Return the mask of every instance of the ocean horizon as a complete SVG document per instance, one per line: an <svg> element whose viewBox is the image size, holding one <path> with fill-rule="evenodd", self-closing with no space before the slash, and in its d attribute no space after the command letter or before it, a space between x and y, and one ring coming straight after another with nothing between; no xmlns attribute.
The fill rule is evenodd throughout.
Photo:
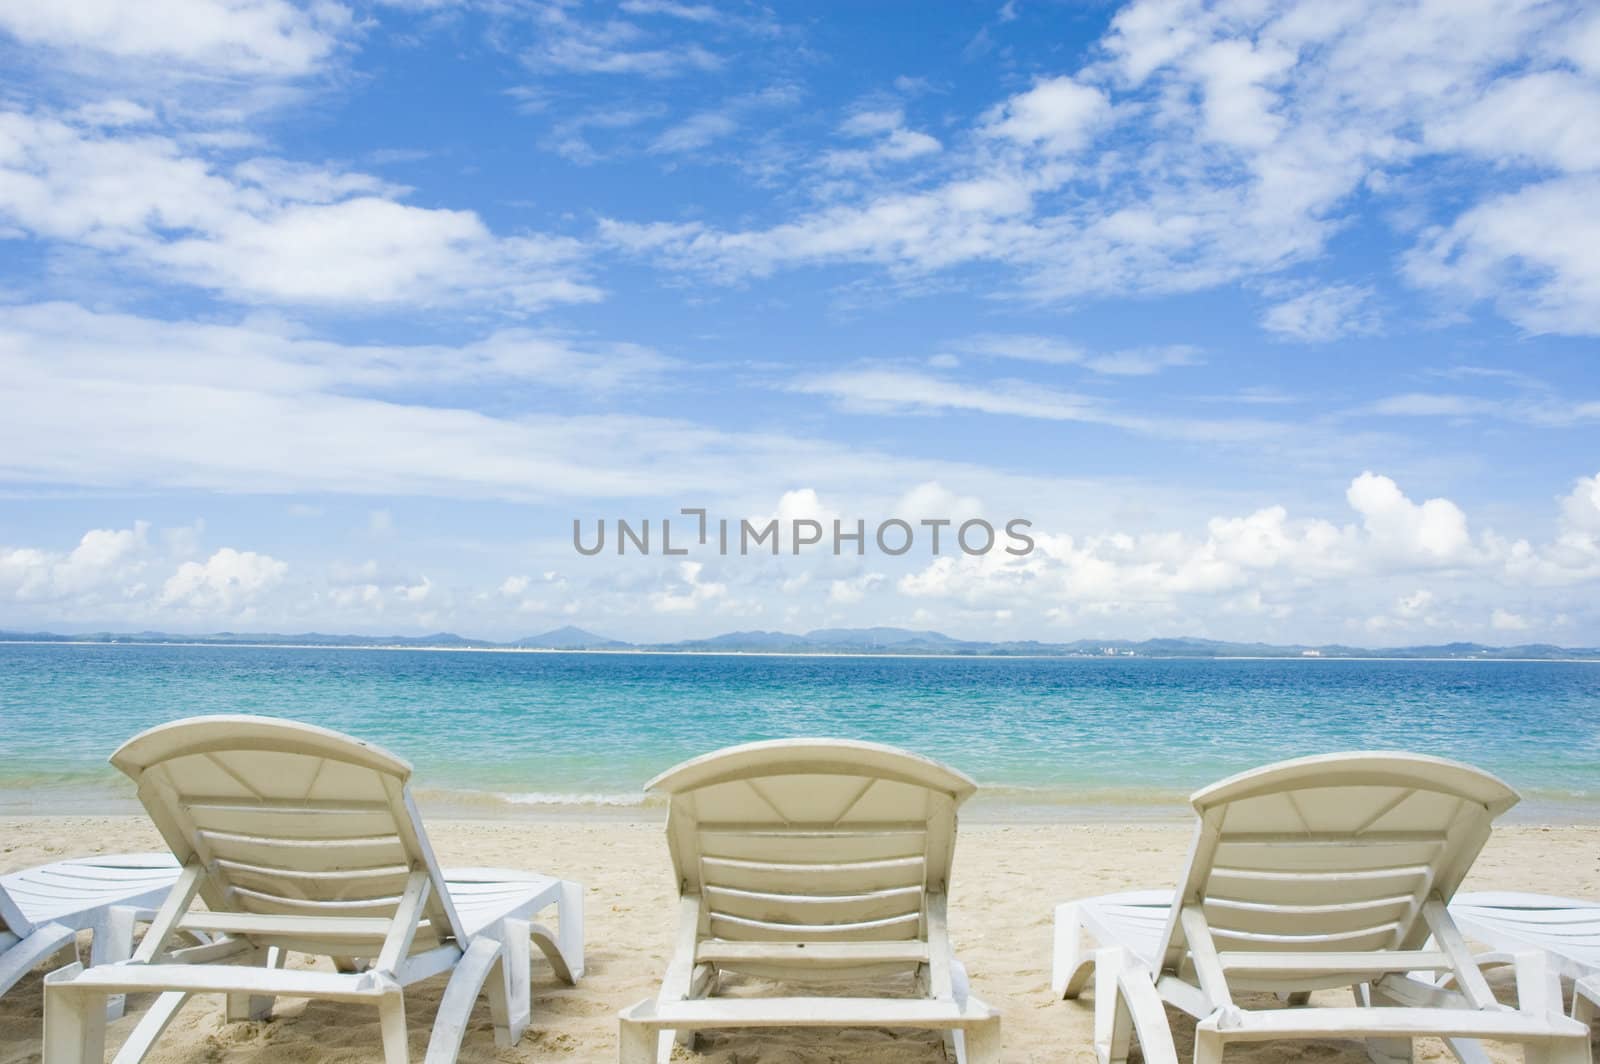
<svg viewBox="0 0 1600 1064"><path fill-rule="evenodd" d="M318 723L388 747L415 764L414 786L423 805L460 815L655 815L642 785L680 760L732 743L806 734L888 742L939 759L975 777L982 787L970 816L1017 820L1183 818L1187 793L1226 775L1283 758L1348 749L1403 749L1466 761L1497 773L1525 796L1513 819L1544 822L1600 822L1600 666L1580 661L1374 659L965 657L756 653L538 652L453 654L423 649L137 644L0 644L0 716L8 755L0 765L0 814L133 812L132 790L105 760L121 742L153 724L202 713L261 713Z"/></svg>

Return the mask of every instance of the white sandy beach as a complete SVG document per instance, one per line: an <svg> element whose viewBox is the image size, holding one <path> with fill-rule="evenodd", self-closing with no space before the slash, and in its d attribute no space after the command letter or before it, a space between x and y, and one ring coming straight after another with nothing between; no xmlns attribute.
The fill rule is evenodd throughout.
<svg viewBox="0 0 1600 1064"><path fill-rule="evenodd" d="M1171 883L1179 871L1189 837L1188 825L1101 823L1087 825L978 823L962 828L952 900L952 928L976 992L1002 1011L1006 1060L1091 1063L1092 1001L1053 1001L1047 987L1053 905L1069 897ZM519 1047L495 1049L486 1006L480 1004L462 1051L463 1062L614 1061L617 1010L654 992L670 951L674 890L660 822L639 820L530 820L430 820L431 836L444 864L495 864L550 872L585 883L588 973L576 989L557 983L539 958L534 965L534 1023ZM268 1023L223 1024L219 999L202 999L187 1007L149 1059L162 1062L338 1064L381 1060L376 1010L285 999ZM1497 831L1464 888L1518 888L1581 896L1600 896L1600 827L1511 827ZM943 1059L937 1042L929 1036L873 1031L845 1032L772 1031L705 1038L698 1058L709 1064L801 1064L847 1060L873 1064L919 1064ZM139 817L47 817L0 818L0 872L92 852L161 848L155 832ZM0 1001L0 1064L22 1064L40 1059L41 968ZM1355 1043L1242 1045L1229 1054L1256 1063L1359 1064L1367 1059ZM444 979L439 978L408 994L413 1053L421 1060ZM1171 1013L1181 1059L1189 1054L1193 1022ZM135 997L129 1015L110 1030L113 1049L131 1029L143 1002ZM1424 1043L1419 1060L1445 1056L1442 1045ZM1495 1062L1521 1059L1517 1049L1495 1049Z"/></svg>

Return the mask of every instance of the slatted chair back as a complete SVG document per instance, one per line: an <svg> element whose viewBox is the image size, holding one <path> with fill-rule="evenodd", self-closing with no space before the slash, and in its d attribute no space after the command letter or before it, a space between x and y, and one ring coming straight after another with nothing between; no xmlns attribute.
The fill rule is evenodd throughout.
<svg viewBox="0 0 1600 1064"><path fill-rule="evenodd" d="M954 851L957 809L977 788L971 779L936 762L889 746L854 741L797 739L755 743L731 748L688 761L651 781L646 789L670 796L668 836L681 894L701 896L699 937L734 942L851 944L927 941L929 895L938 895L940 919Z"/></svg>
<svg viewBox="0 0 1600 1064"><path fill-rule="evenodd" d="M1163 969L1179 973L1193 953L1219 956L1230 986L1339 985L1380 973L1386 961L1361 954L1421 950L1443 917L1443 910L1487 840L1493 820L1517 802L1519 796L1499 779L1472 767L1437 758L1401 753L1356 753L1301 758L1243 773L1196 792L1190 799L1199 819L1185 877L1164 933Z"/></svg>
<svg viewBox="0 0 1600 1064"><path fill-rule="evenodd" d="M467 940L408 790L411 764L379 747L318 726L256 716L230 715L192 718L159 726L130 739L110 760L136 783L139 797L179 863L200 866L197 892L211 913L188 915L182 925L243 935L260 945L351 957L377 956L398 919L416 925L404 951Z"/></svg>

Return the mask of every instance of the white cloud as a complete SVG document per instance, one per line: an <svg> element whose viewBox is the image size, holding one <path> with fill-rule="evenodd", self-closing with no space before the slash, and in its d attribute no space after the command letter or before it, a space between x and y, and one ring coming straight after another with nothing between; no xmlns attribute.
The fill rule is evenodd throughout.
<svg viewBox="0 0 1600 1064"><path fill-rule="evenodd" d="M1042 80L1029 90L1014 96L994 109L985 119L985 131L988 135L1001 138L1054 155L1071 153L1085 146L1098 124L1104 120L1109 110L1108 99L1100 89L1078 82L1069 76Z"/></svg>
<svg viewBox="0 0 1600 1064"><path fill-rule="evenodd" d="M652 609L659 613L692 613L710 603L724 603L728 596L727 584L703 579L703 562L682 562L677 565L678 576L665 587L651 594L649 600Z"/></svg>
<svg viewBox="0 0 1600 1064"><path fill-rule="evenodd" d="M1388 613L1371 616L1365 622L1366 629L1372 632L1387 632L1401 633L1407 631L1417 632L1427 629L1446 626L1447 622L1444 616L1437 610L1434 593L1426 589L1419 589L1411 593L1397 597Z"/></svg>
<svg viewBox="0 0 1600 1064"><path fill-rule="evenodd" d="M522 56L525 64L538 75L559 72L605 75L632 75L650 78L665 78L696 71L703 72L719 68L724 60L697 42L655 42L649 33L625 19L592 20L574 16L561 6L552 4L536 9L542 38Z"/></svg>
<svg viewBox="0 0 1600 1064"><path fill-rule="evenodd" d="M1461 508L1449 499L1412 500L1387 476L1367 473L1350 481L1346 519L1292 513L1280 504L1215 517L1191 527L1165 525L1134 533L1103 522L1098 531L1068 535L1057 522L1035 523L1033 553L927 556L920 532L917 552L902 559L816 556L731 560L601 558L572 567L569 544L552 548L541 576L429 572L375 564L316 566L238 546L177 557L192 548L193 536L153 535L147 526L90 531L76 545L0 547L0 627L84 625L193 631L245 626L258 630L452 631L509 637L561 623L580 623L608 634L651 640L725 631L734 617L771 616L794 628L827 624L914 624L982 638L1200 634L1221 638L1396 643L1453 639L1554 639L1557 631L1600 623L1591 605L1600 577L1600 475L1582 478L1559 502L1555 537L1537 543L1470 526ZM889 498L843 500L796 488L777 508L781 513L960 517L969 512L997 519L1003 512L937 482L923 482Z"/></svg>
<svg viewBox="0 0 1600 1064"><path fill-rule="evenodd" d="M1491 626L1495 631L1506 632L1526 631L1530 626L1526 618L1516 613L1500 608L1495 608L1491 616Z"/></svg>
<svg viewBox="0 0 1600 1064"><path fill-rule="evenodd" d="M737 121L727 113L714 111L697 114L667 129L657 136L649 150L659 154L679 154L697 151L733 133L737 128Z"/></svg>
<svg viewBox="0 0 1600 1064"><path fill-rule="evenodd" d="M1361 206L1389 201L1396 219L1467 199L1462 216L1425 234L1405 273L1413 280L1495 300L1503 313L1534 330L1593 332L1597 277L1583 249L1599 241L1592 224L1596 85L1584 42L1599 33L1574 4L1239 4L1136 0L1119 10L1100 46L1105 58L1001 100L945 139L954 146L916 180L863 180L846 188L818 174L809 203L782 221L742 228L603 220L600 234L620 247L730 283L786 268L827 264L873 264L900 278L980 263L1006 266L1001 292L1043 302L1074 302L1086 297L1194 291L1276 274L1318 256ZM1376 322L1354 285L1296 296L1268 311L1266 324L1280 334L1309 340L1371 330ZM1568 180L1505 194L1511 162L1567 170ZM854 138L903 128L899 110L879 108L854 115L840 133ZM1432 185L1422 166L1449 170L1453 194L1415 203ZM1561 50L1576 54L1582 73L1563 68ZM860 163L859 149L846 148L836 158Z"/></svg>
<svg viewBox="0 0 1600 1064"><path fill-rule="evenodd" d="M175 623L196 620L221 621L249 616L248 609L282 582L288 564L258 552L225 547L204 558L184 558L197 550L198 530L192 527L165 530L156 543L148 522L136 521L130 528L89 530L71 550L59 551L44 547L0 547L0 625L20 616L36 623L150 624L161 618Z"/></svg>
<svg viewBox="0 0 1600 1064"><path fill-rule="evenodd" d="M1600 244L1600 217L1592 208L1600 194L1600 175L1589 174L1548 180L1487 200L1461 214L1452 224L1429 231L1406 261L1406 274L1418 283L1493 301L1502 314L1530 331L1588 335L1600 334L1600 262L1591 250Z"/></svg>
<svg viewBox="0 0 1600 1064"><path fill-rule="evenodd" d="M56 604L84 598L113 600L140 592L147 561L149 523L137 521L130 529L99 529L87 531L74 548L61 554L38 548L0 548L0 596L26 601Z"/></svg>
<svg viewBox="0 0 1600 1064"><path fill-rule="evenodd" d="M688 419L616 412L607 396L626 387L637 397L671 384L664 372L675 364L647 348L511 329L463 345L348 345L315 338L264 317L236 324L173 323L129 315L91 312L70 303L0 307L0 421L0 478L21 482L252 493L289 492L451 498L771 498L774 484L812 484L823 469L832 489L893 486L944 475L1039 486L1037 479L957 462L913 459L879 449L770 430L731 432ZM511 409L495 409L505 395L517 399Z"/></svg>
<svg viewBox="0 0 1600 1064"><path fill-rule="evenodd" d="M840 127L840 132L846 136L857 137L870 137L888 134L904 126L904 111L897 108L858 111L845 120Z"/></svg>
<svg viewBox="0 0 1600 1064"><path fill-rule="evenodd" d="M1352 482L1346 494L1347 502L1363 517L1363 526L1375 548L1382 554L1397 556L1407 561L1446 564L1470 561L1474 552L1464 512L1451 500L1440 498L1429 499L1419 504L1408 499L1392 479L1365 471Z"/></svg>
<svg viewBox="0 0 1600 1064"><path fill-rule="evenodd" d="M1308 290L1269 307L1262 316L1261 324L1264 329L1283 338L1308 342L1324 342L1350 335L1368 334L1377 330L1376 320L1369 308L1373 293L1370 288L1353 285L1329 285Z"/></svg>
<svg viewBox="0 0 1600 1064"><path fill-rule="evenodd" d="M161 604L208 614L228 614L248 605L251 601L280 582L288 570L287 563L257 552L222 548L203 561L184 562L165 583L161 593Z"/></svg>
<svg viewBox="0 0 1600 1064"><path fill-rule="evenodd" d="M656 15L677 18L696 23L713 23L722 20L722 13L713 5L680 3L669 0L623 0L619 7L630 14L645 15Z"/></svg>
<svg viewBox="0 0 1600 1064"><path fill-rule="evenodd" d="M869 147L831 150L822 154L819 161L824 170L837 173L867 171L884 164L912 160L939 153L943 147L938 139L925 133L906 128L902 110L857 111L841 125L839 132L847 137L873 140Z"/></svg>
<svg viewBox="0 0 1600 1064"><path fill-rule="evenodd" d="M1092 356L1084 360L1084 367L1101 375L1118 376L1146 376L1156 374L1167 368L1194 365L1199 362L1199 349L1189 345L1170 345L1166 346L1129 349Z"/></svg>
<svg viewBox="0 0 1600 1064"><path fill-rule="evenodd" d="M1097 398L1058 390L1019 380L990 380L983 384L918 371L866 368L805 376L790 383L790 389L801 393L831 397L849 412L879 414L928 414L958 412L1097 424L1157 438L1199 439L1214 442L1240 442L1284 436L1287 426L1256 419L1202 419L1152 416L1122 412ZM1134 362L1131 353L1126 362L1109 362L1100 372L1134 373L1155 370L1154 364Z"/></svg>
<svg viewBox="0 0 1600 1064"><path fill-rule="evenodd" d="M1178 532L1107 533L1077 537L1035 528L1037 549L1028 556L941 557L898 579L899 593L924 603L942 602L968 610L1018 609L1036 616L1054 616L1091 634L1104 634L1108 617L1138 622L1150 634L1201 631L1220 616L1255 616L1263 619L1262 637L1281 643L1289 630L1335 629L1349 617L1367 615L1366 629L1394 636L1431 629L1484 638L1491 634L1491 602L1512 590L1525 594L1533 575L1549 588L1567 588L1565 601L1582 602L1600 576L1600 516L1593 517L1595 532L1577 532L1577 526L1591 521L1589 496L1595 485L1587 477L1563 503L1563 532L1544 546L1505 539L1488 530L1473 536L1461 507L1443 497L1414 502L1388 477L1366 472L1352 481L1346 496L1359 521L1340 525L1321 518L1294 518L1281 506L1266 507L1245 516L1212 518L1202 538ZM1396 596L1393 584L1408 575L1430 584ZM1512 630L1501 616L1498 631ZM1236 625L1224 637L1238 637Z"/></svg>
<svg viewBox="0 0 1600 1064"><path fill-rule="evenodd" d="M261 159L226 170L164 135L107 133L50 116L0 111L0 219L40 238L73 245L164 278L249 302L367 306L495 302L528 311L554 303L594 301L601 294L582 279L579 245L571 239L528 235L498 237L471 211L410 206L394 198L399 191L368 175Z"/></svg>
<svg viewBox="0 0 1600 1064"><path fill-rule="evenodd" d="M1562 525L1565 531L1573 535L1591 535L1600 536L1600 473L1592 477L1579 478L1569 494L1560 500Z"/></svg>
<svg viewBox="0 0 1600 1064"><path fill-rule="evenodd" d="M327 0L300 7L282 0L143 0L135 5L115 0L0 0L0 27L25 44L153 63L175 63L214 73L257 75L300 75L312 71L335 50L339 37L353 25L349 8Z"/></svg>
<svg viewBox="0 0 1600 1064"><path fill-rule="evenodd" d="M1471 151L1497 163L1517 158L1539 165L1569 172L1600 170L1600 83L1570 71L1549 70L1494 82L1473 104L1424 130L1429 143L1443 150Z"/></svg>
<svg viewBox="0 0 1600 1064"><path fill-rule="evenodd" d="M1089 354L1079 345L1053 337L1025 334L984 334L958 341L954 346L964 352L989 356L1052 364L1074 364L1083 362Z"/></svg>
<svg viewBox="0 0 1600 1064"><path fill-rule="evenodd" d="M887 581L883 573L864 573L855 577L830 581L827 600L831 606L851 606L861 603L872 591Z"/></svg>

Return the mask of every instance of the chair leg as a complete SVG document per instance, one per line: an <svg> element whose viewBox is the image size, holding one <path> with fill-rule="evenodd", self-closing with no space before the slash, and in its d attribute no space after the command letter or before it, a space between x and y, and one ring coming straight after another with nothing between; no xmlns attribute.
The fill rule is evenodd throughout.
<svg viewBox="0 0 1600 1064"><path fill-rule="evenodd" d="M175 991L169 991L160 994L155 1001L145 1012L115 1057L114 1064L139 1064L154 1046L156 1042L178 1012L191 999L191 994Z"/></svg>
<svg viewBox="0 0 1600 1064"><path fill-rule="evenodd" d="M1590 1060L1590 1047L1586 1038L1558 1038L1535 1043L1529 1043L1524 1046L1524 1056L1525 1064L1587 1064Z"/></svg>
<svg viewBox="0 0 1600 1064"><path fill-rule="evenodd" d="M581 884L563 880L558 905L558 917L557 942L569 972L569 982L574 983L583 976L585 968L584 939L584 892Z"/></svg>
<svg viewBox="0 0 1600 1064"><path fill-rule="evenodd" d="M384 995L379 1000L380 1025L385 1064L409 1064L409 1050L405 1008L403 995L397 989Z"/></svg>
<svg viewBox="0 0 1600 1064"><path fill-rule="evenodd" d="M106 1012L105 995L80 991L70 986L70 980L83 971L82 964L75 963L45 976L44 1030L42 1064L103 1064L106 1038Z"/></svg>
<svg viewBox="0 0 1600 1064"><path fill-rule="evenodd" d="M619 1064L655 1064L657 1052L658 1035L648 1026L624 1017L619 1022L619 1047L618 1058ZM669 1038L667 1042L669 1053L671 1043Z"/></svg>
<svg viewBox="0 0 1600 1064"><path fill-rule="evenodd" d="M1363 1040L1365 1051L1372 1064L1412 1064L1414 1053L1414 1041L1410 1038L1368 1038ZM1354 990L1358 1004L1368 1007L1400 1004L1371 983L1357 985Z"/></svg>
<svg viewBox="0 0 1600 1064"><path fill-rule="evenodd" d="M137 910L129 907L113 906L107 910L94 929L91 943L90 964L96 966L128 959L132 954ZM107 1020L112 1021L119 1019L125 1012L126 994L107 995Z"/></svg>
<svg viewBox="0 0 1600 1064"><path fill-rule="evenodd" d="M1225 1042L1220 1032L1208 1021L1203 1021L1196 1027L1194 1054L1194 1064L1222 1064Z"/></svg>
<svg viewBox="0 0 1600 1064"><path fill-rule="evenodd" d="M1600 1014L1600 978L1589 978L1575 982L1571 1014L1574 1019L1586 1025L1591 1025Z"/></svg>
<svg viewBox="0 0 1600 1064"><path fill-rule="evenodd" d="M0 994L4 994L38 964L57 952L69 946L76 950L75 933L71 928L57 923L50 923L36 929L0 954Z"/></svg>
<svg viewBox="0 0 1600 1064"><path fill-rule="evenodd" d="M1001 1041L1000 1018L996 1016L958 1033L958 1044L964 1047L964 1060L961 1064L998 1064L1001 1058Z"/></svg>
<svg viewBox="0 0 1600 1064"><path fill-rule="evenodd" d="M225 1015L228 1022L265 1021L270 1018L275 998L269 995L229 994L225 996ZM287 959L287 952L277 947L270 947L251 960L261 960L266 969L281 968Z"/></svg>
<svg viewBox="0 0 1600 1064"><path fill-rule="evenodd" d="M1112 963L1103 963L1097 966L1095 974L1095 1007L1094 1048L1099 1064L1126 1064L1129 1055L1132 1033L1132 1015L1117 985L1122 963L1119 955L1112 959Z"/></svg>
<svg viewBox="0 0 1600 1064"><path fill-rule="evenodd" d="M972 1051L969 1047L966 1032L960 1029L945 1030L944 1037L946 1057L958 1064L968 1064ZM950 969L952 997L958 1005L965 1006L970 995L970 978L964 965L959 959L952 956L950 960Z"/></svg>
<svg viewBox="0 0 1600 1064"><path fill-rule="evenodd" d="M522 977L520 998L514 994L507 958L507 944L499 939L507 933L503 928L496 933L482 933L475 937L451 974L439 1006L427 1049L426 1064L453 1064L457 1057L473 1007L480 993L487 989L497 1044L509 1045L512 1032L519 1036L526 1023L531 999L526 974ZM528 963L528 954L524 948L521 963L525 973ZM525 922L520 937L524 943L527 939Z"/></svg>
<svg viewBox="0 0 1600 1064"><path fill-rule="evenodd" d="M507 919L503 924L502 950L497 966L499 971L490 975L490 1002L494 1020L496 1044L503 1048L516 1046L531 1021L531 956L529 924L525 921Z"/></svg>
<svg viewBox="0 0 1600 1064"><path fill-rule="evenodd" d="M1083 948L1081 921L1076 903L1065 903L1055 910L1052 974L1052 989L1058 998L1073 999L1078 996L1093 974L1096 954L1092 950L1085 952Z"/></svg>

